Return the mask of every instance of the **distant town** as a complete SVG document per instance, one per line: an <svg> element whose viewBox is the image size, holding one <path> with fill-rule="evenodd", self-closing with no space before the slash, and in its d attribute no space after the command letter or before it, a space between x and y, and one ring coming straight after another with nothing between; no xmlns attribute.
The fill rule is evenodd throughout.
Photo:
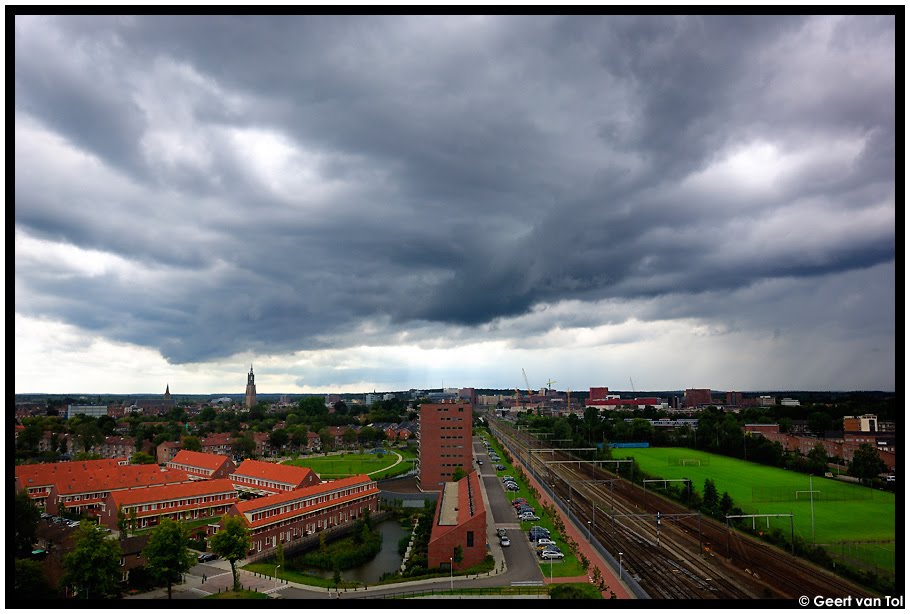
<svg viewBox="0 0 910 614"><path fill-rule="evenodd" d="M750 392L697 389L657 392L613 391L599 385L582 391L454 388L324 395L262 394L251 365L243 394L183 395L166 384L160 395L15 395L16 595L60 598L277 598L281 599L378 598L403 593L450 596L468 588L488 596L518 587L536 598L790 598L801 586L758 580L759 573L774 579L777 562L745 579L710 566L715 554L736 563L737 554L711 538L712 523L725 523L743 532L743 539L798 557L786 563L793 577L812 576L812 564L839 574L819 590L884 594L894 582L894 490L896 483L896 398L894 392ZM879 520L860 531L819 522L835 500L875 506ZM665 585L674 576L661 552L676 540L680 549L693 551L692 573L719 578L711 587L702 580ZM86 544L110 550L110 564L83 571ZM727 464L756 474L751 490L729 481ZM770 507L803 508L809 498L812 517L787 512L758 514ZM869 556L869 542L882 546Z"/></svg>

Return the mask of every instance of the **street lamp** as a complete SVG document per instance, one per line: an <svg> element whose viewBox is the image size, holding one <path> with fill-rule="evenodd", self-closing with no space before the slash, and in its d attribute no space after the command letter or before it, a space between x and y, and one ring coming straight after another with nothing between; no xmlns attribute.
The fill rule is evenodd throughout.
<svg viewBox="0 0 910 614"><path fill-rule="evenodd" d="M592 543L592 538L591 521L587 521L589 537L589 543Z"/></svg>
<svg viewBox="0 0 910 614"><path fill-rule="evenodd" d="M622 559L623 553L619 551L619 580L622 581Z"/></svg>
<svg viewBox="0 0 910 614"><path fill-rule="evenodd" d="M276 585L277 587L279 583L279 582L277 574L278 570L278 568L282 565L278 564L275 569Z"/></svg>
<svg viewBox="0 0 910 614"><path fill-rule="evenodd" d="M453 559L454 558L450 557L450 590L454 590L453 569Z"/></svg>

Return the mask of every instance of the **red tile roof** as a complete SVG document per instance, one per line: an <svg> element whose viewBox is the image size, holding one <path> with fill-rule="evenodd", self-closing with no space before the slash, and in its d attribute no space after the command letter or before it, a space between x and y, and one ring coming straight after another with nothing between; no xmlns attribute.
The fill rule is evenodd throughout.
<svg viewBox="0 0 910 614"><path fill-rule="evenodd" d="M368 484L372 482L375 488L375 483L367 475L363 474L326 482L313 486L241 502L237 504L237 509L242 513L246 513L259 510L290 501L307 498L357 484Z"/></svg>
<svg viewBox="0 0 910 614"><path fill-rule="evenodd" d="M114 506L139 504L208 495L226 494L237 495L229 479L216 479L177 484L171 484L155 488L146 488L111 492Z"/></svg>
<svg viewBox="0 0 910 614"><path fill-rule="evenodd" d="M320 484L315 486L241 502L234 506L250 527L255 528L294 518L304 513L309 513L315 509L341 504L371 495L375 495L379 493L378 485L366 475L359 475ZM290 510L283 513L258 519L250 522L245 515L256 513L286 503L306 500L325 493L329 493L349 487L361 485L368 487L362 492L354 493L334 499L296 510Z"/></svg>
<svg viewBox="0 0 910 614"><path fill-rule="evenodd" d="M219 469L225 462L229 460L226 456L185 450L180 450L168 464L172 463L181 464L193 467L197 467L213 471Z"/></svg>
<svg viewBox="0 0 910 614"><path fill-rule="evenodd" d="M58 495L68 495L84 493L106 492L123 489L139 488L191 481L186 472L181 470L173 470L161 471L157 465L131 465L129 466L100 469L72 476L61 476L56 481Z"/></svg>
<svg viewBox="0 0 910 614"><path fill-rule="evenodd" d="M287 465L278 465L280 464L247 459L241 463L232 475L245 476L277 482L285 484L298 485L304 482L311 474L315 475L312 469Z"/></svg>
<svg viewBox="0 0 910 614"><path fill-rule="evenodd" d="M75 476L101 469L114 468L118 467L118 463L127 459L100 459L102 460L77 461L54 463L45 463L15 466L15 475L20 481L20 486L24 488L31 488L43 485L52 485L60 476Z"/></svg>
<svg viewBox="0 0 910 614"><path fill-rule="evenodd" d="M201 443L203 447L223 445L231 445L234 439L230 433L214 433L203 439Z"/></svg>

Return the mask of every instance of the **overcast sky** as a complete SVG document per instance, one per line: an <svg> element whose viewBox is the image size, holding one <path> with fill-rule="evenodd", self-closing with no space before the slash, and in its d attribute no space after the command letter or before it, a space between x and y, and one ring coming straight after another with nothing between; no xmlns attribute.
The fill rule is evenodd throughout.
<svg viewBox="0 0 910 614"><path fill-rule="evenodd" d="M41 392L186 393L242 392L252 362L260 393L342 392L459 386L525 388L522 367L534 387L630 390L708 388L722 390L895 389L895 17L552 16L82 17L16 16L15 24L15 392Z"/></svg>

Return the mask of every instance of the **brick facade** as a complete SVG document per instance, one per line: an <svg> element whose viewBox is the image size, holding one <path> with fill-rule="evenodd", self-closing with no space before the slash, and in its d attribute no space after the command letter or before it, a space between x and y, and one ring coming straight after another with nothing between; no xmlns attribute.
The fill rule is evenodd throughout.
<svg viewBox="0 0 910 614"><path fill-rule="evenodd" d="M248 554L260 553L276 547L278 543L286 544L332 527L354 522L368 512L375 515L379 510L379 490L377 484L366 475L359 475L278 494L241 502L231 507L219 525L209 527L210 535L216 533L228 516L239 516L244 518L251 532L252 546Z"/></svg>
<svg viewBox="0 0 910 614"><path fill-rule="evenodd" d="M117 527L118 511L121 505L125 516L129 517L133 509L136 513L137 529L158 525L163 517L175 520L190 520L209 517L221 516L239 500L231 482L226 479L216 479L180 484L172 484L159 487L110 492L105 499L99 513L99 522L114 531Z"/></svg>
<svg viewBox="0 0 910 614"><path fill-rule="evenodd" d="M477 472L471 472L468 476L455 483L448 483L439 495L428 547L428 568L433 568L442 566L452 564L456 570L466 569L483 561L487 553L486 546L486 514L480 489L479 478ZM461 546L461 561L455 561L456 549Z"/></svg>
<svg viewBox="0 0 910 614"><path fill-rule="evenodd" d="M441 491L445 482L450 482L456 469L460 467L467 475L472 469L472 405L460 401L456 402L428 403L420 405L419 452L419 483L422 491Z"/></svg>

